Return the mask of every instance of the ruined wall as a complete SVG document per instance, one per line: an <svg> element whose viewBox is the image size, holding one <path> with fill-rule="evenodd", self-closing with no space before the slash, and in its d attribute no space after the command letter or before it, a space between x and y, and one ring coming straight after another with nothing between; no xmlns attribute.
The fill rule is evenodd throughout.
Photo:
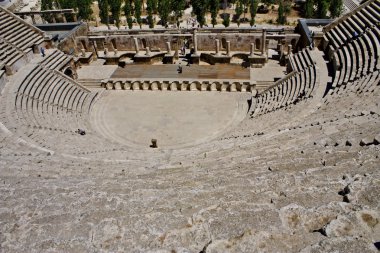
<svg viewBox="0 0 380 253"><path fill-rule="evenodd" d="M75 53L76 54L80 53L80 51L81 47L77 45L77 37L86 36L88 31L87 25L84 22L83 24L73 30L70 35L65 38L64 40L60 41L57 47L59 49L67 54L71 54Z"/></svg>
<svg viewBox="0 0 380 253"><path fill-rule="evenodd" d="M103 50L106 46L110 52L115 48L119 51L135 51L134 38L137 38L139 42L139 48L142 50L148 46L153 51L166 51L166 42L171 42L172 51L180 47L186 38L190 43L190 47L193 46L193 34L139 34L137 35L120 35L82 36L76 37L76 43L79 51L83 48L87 51L92 51L94 45L99 50ZM227 41L231 41L231 51L241 51L250 52L250 44L254 42L256 46L256 50L259 50L262 43L262 33L198 33L196 34L198 49L200 51L215 51L215 39L220 39L220 46L221 50L225 50ZM289 44L292 39L298 40L299 35L295 34L288 34L284 35L277 35L283 37ZM272 36L278 36L276 35L268 35L267 40Z"/></svg>

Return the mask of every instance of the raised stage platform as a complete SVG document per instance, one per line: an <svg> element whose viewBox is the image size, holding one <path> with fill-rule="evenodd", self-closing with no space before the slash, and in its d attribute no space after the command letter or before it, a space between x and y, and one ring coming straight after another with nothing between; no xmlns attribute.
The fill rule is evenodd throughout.
<svg viewBox="0 0 380 253"><path fill-rule="evenodd" d="M170 78L193 79L229 79L250 80L250 73L249 68L242 68L241 66L227 65L212 65L208 66L196 65L187 66L182 64L183 70L181 74L177 73L178 65L128 65L124 68L117 68L109 78L145 78L149 79L156 78Z"/></svg>

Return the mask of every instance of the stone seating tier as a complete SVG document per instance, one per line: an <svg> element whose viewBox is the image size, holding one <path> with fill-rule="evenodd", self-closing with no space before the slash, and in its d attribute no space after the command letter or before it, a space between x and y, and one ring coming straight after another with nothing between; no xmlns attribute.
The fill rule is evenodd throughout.
<svg viewBox="0 0 380 253"><path fill-rule="evenodd" d="M372 29L368 29L360 36L356 40L351 41L334 52L332 59L335 71L334 79L332 87L334 88L343 85L347 85L348 82L356 80L361 77L380 69L380 31L378 27L373 27Z"/></svg>
<svg viewBox="0 0 380 253"><path fill-rule="evenodd" d="M11 45L12 44L7 43L2 39L0 37L0 69L1 69L8 65L9 66L16 62L16 61L22 57L23 57L23 53L16 48Z"/></svg>
<svg viewBox="0 0 380 253"><path fill-rule="evenodd" d="M251 116L256 116L274 111L275 110L285 107L291 104L296 103L303 99L307 98L311 96L316 85L317 79L317 68L310 54L310 49L305 49L295 54L290 56L291 61L294 63L295 70L282 79L278 81L272 86L267 89L257 96L255 108Z"/></svg>
<svg viewBox="0 0 380 253"><path fill-rule="evenodd" d="M26 51L27 49L40 44L44 41L43 35L41 31L37 31L37 29L24 22L19 18L13 14L7 11L0 7L0 37L2 38L15 47L21 50Z"/></svg>
<svg viewBox="0 0 380 253"><path fill-rule="evenodd" d="M51 69L61 70L71 62L73 61L73 57L71 56L69 56L59 50L54 50L53 52L49 54L46 58L42 60L40 64L46 68L53 70Z"/></svg>
<svg viewBox="0 0 380 253"><path fill-rule="evenodd" d="M332 29L328 30L325 34L326 38L335 49L337 49L353 40L355 31L359 36L366 31L366 29L377 27L379 26L380 18L380 13L375 11L379 4L378 0L377 1L373 1L369 4L365 4L362 8L347 18L342 18L342 20L335 25Z"/></svg>

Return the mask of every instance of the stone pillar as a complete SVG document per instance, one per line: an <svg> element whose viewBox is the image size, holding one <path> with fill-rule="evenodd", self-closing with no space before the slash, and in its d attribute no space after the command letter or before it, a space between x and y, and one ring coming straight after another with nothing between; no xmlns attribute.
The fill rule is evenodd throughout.
<svg viewBox="0 0 380 253"><path fill-rule="evenodd" d="M74 13L73 18L74 22L77 22L77 15L78 14Z"/></svg>
<svg viewBox="0 0 380 253"><path fill-rule="evenodd" d="M230 41L226 41L226 52L227 56L231 56L231 50Z"/></svg>
<svg viewBox="0 0 380 253"><path fill-rule="evenodd" d="M179 53L178 44L175 50L174 57L175 59L179 59Z"/></svg>
<svg viewBox="0 0 380 253"><path fill-rule="evenodd" d="M85 54L85 49L82 48L81 51L81 56L83 57L87 56Z"/></svg>
<svg viewBox="0 0 380 253"><path fill-rule="evenodd" d="M254 55L255 47L255 43L251 43L250 46L250 57L253 57Z"/></svg>
<svg viewBox="0 0 380 253"><path fill-rule="evenodd" d="M193 37L194 50L194 54L197 55L198 53L197 43L197 39L196 30L194 30Z"/></svg>
<svg viewBox="0 0 380 253"><path fill-rule="evenodd" d="M149 56L150 56L151 52L150 53L150 48L148 47L146 47L146 54L144 55Z"/></svg>
<svg viewBox="0 0 380 253"><path fill-rule="evenodd" d="M52 19L53 23L56 23L55 15L53 14L51 14Z"/></svg>
<svg viewBox="0 0 380 253"><path fill-rule="evenodd" d="M136 54L139 54L139 50L138 39L137 38L133 38L134 40L134 42Z"/></svg>
<svg viewBox="0 0 380 253"><path fill-rule="evenodd" d="M117 56L118 51L115 47L114 51L114 55Z"/></svg>
<svg viewBox="0 0 380 253"><path fill-rule="evenodd" d="M167 52L167 54L171 54L171 46L170 42L166 42Z"/></svg>
<svg viewBox="0 0 380 253"><path fill-rule="evenodd" d="M219 39L215 39L215 55L218 56L220 55L220 46Z"/></svg>
<svg viewBox="0 0 380 253"><path fill-rule="evenodd" d="M292 46L290 43L288 46L288 55L292 53Z"/></svg>
<svg viewBox="0 0 380 253"><path fill-rule="evenodd" d="M64 13L62 13L63 22L66 23L67 23L66 17Z"/></svg>
<svg viewBox="0 0 380 253"><path fill-rule="evenodd" d="M34 24L36 24L35 16L32 14L31 17L33 25Z"/></svg>
<svg viewBox="0 0 380 253"><path fill-rule="evenodd" d="M261 51L262 55L266 54L265 53L266 37L266 30L264 27L262 36Z"/></svg>

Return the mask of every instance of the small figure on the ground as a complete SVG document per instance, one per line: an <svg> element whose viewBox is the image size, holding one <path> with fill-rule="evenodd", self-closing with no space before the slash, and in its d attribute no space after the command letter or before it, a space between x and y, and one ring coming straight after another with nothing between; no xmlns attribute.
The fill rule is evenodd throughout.
<svg viewBox="0 0 380 253"><path fill-rule="evenodd" d="M182 73L182 67L180 62L179 65L177 69L177 71L179 74Z"/></svg>
<svg viewBox="0 0 380 253"><path fill-rule="evenodd" d="M151 139L151 143L153 143L149 146L152 148L158 148L157 143L157 139Z"/></svg>
<svg viewBox="0 0 380 253"><path fill-rule="evenodd" d="M44 47L41 47L40 50L42 57L45 57L45 51Z"/></svg>
<svg viewBox="0 0 380 253"><path fill-rule="evenodd" d="M358 34L355 30L353 33L353 39L359 38L358 37L359 35Z"/></svg>
<svg viewBox="0 0 380 253"><path fill-rule="evenodd" d="M84 135L86 135L85 129L84 131L83 129L79 129L76 131L75 132L83 136Z"/></svg>
<svg viewBox="0 0 380 253"><path fill-rule="evenodd" d="M191 66L191 63L189 59L187 62L187 65L185 66Z"/></svg>

